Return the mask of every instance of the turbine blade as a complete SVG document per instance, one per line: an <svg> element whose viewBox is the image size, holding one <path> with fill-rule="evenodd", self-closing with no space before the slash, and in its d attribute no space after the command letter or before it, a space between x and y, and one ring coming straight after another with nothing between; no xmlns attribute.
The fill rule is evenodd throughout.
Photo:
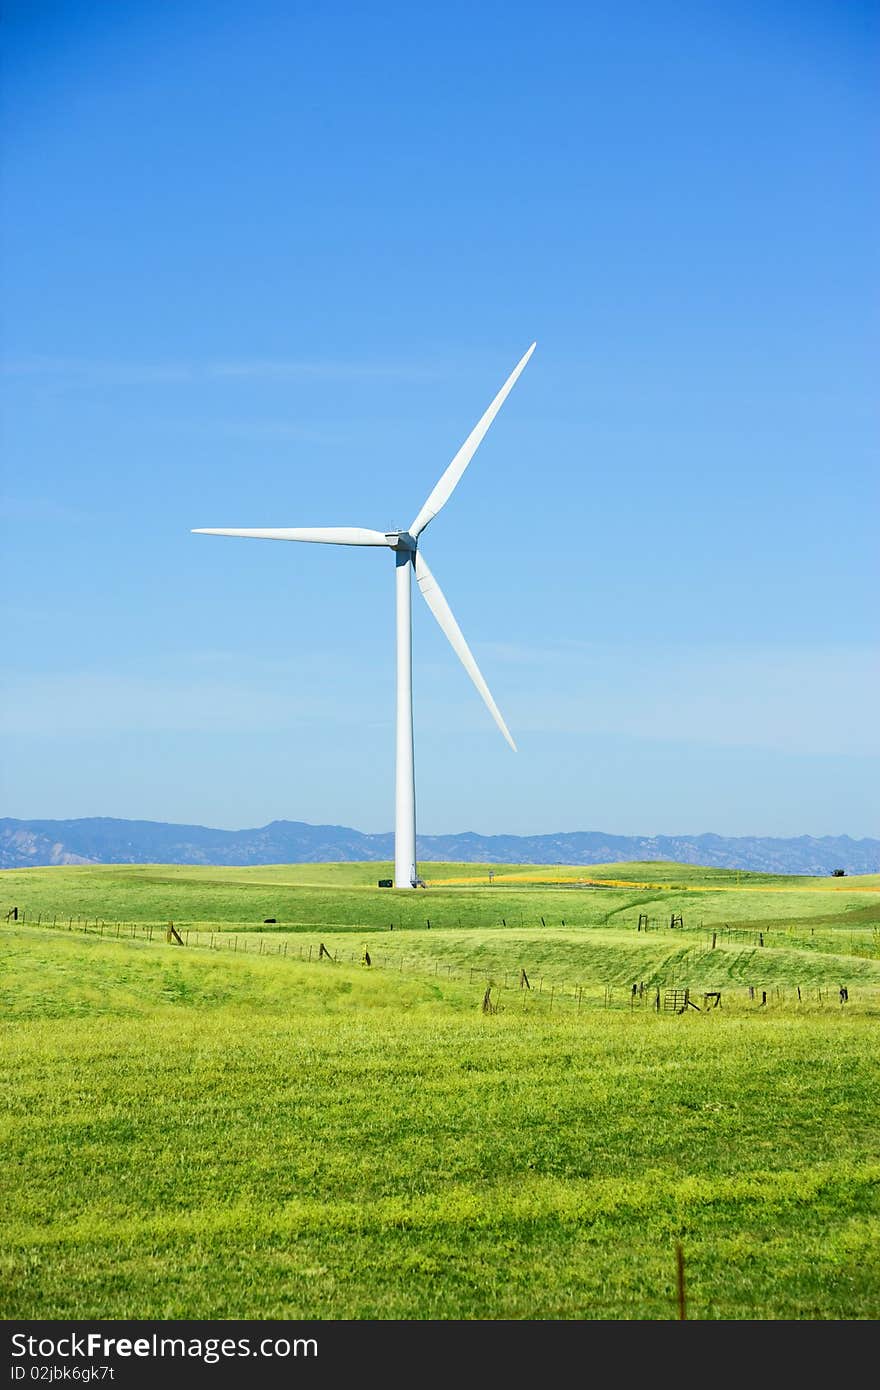
<svg viewBox="0 0 880 1390"><path fill-rule="evenodd" d="M513 751L517 751L516 746L443 594L421 553L418 549L415 554L415 571L418 585L427 604L480 694L498 727Z"/></svg>
<svg viewBox="0 0 880 1390"><path fill-rule="evenodd" d="M364 528L342 527L324 528L198 528L191 533L252 538L362 546L386 546L390 543L384 533Z"/></svg>
<svg viewBox="0 0 880 1390"><path fill-rule="evenodd" d="M416 539L421 532L446 504L494 419L535 349L537 343L533 343L522 358L447 468L431 493L409 529L411 535Z"/></svg>

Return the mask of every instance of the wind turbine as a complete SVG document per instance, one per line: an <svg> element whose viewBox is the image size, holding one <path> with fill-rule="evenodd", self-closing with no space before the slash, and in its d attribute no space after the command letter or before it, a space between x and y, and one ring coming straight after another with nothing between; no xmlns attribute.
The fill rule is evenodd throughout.
<svg viewBox="0 0 880 1390"><path fill-rule="evenodd" d="M535 349L533 342L446 469L407 531L386 532L354 527L292 528L198 528L192 533L264 539L390 548L394 552L396 568L396 731L395 888L417 887L415 794L413 740L411 630L411 572L427 604L473 682L509 746L516 752L515 744L443 594L418 547L421 534L448 501L494 419Z"/></svg>

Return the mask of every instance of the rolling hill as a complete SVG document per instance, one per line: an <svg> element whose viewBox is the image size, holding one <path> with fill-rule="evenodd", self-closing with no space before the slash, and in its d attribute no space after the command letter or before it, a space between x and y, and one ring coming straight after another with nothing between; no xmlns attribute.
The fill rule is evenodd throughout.
<svg viewBox="0 0 880 1390"><path fill-rule="evenodd" d="M393 857L392 833L368 834L347 827L278 820L255 829L227 830L191 825L97 817L65 820L34 820L0 819L0 869L48 865L146 863L221 865L254 865L283 863L387 861ZM575 865L627 861L666 861L771 873L825 875L842 868L847 874L880 872L880 840L842 836L782 838L722 836L710 833L678 836L623 836L594 831L574 831L534 836L484 835L473 832L417 837L420 861Z"/></svg>

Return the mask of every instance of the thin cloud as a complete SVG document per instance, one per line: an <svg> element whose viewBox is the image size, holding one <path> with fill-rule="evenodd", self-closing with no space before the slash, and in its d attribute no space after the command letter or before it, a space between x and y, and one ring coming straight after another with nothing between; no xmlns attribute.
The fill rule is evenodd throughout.
<svg viewBox="0 0 880 1390"><path fill-rule="evenodd" d="M6 685L0 710L0 735L63 737L99 732L105 735L133 730L140 733L177 732L237 734L287 730L316 723L347 725L364 723L364 711L355 701L294 689L292 679L271 688L258 682L200 679L150 678L146 676L108 673L73 673L11 678Z"/></svg>
<svg viewBox="0 0 880 1390"><path fill-rule="evenodd" d="M0 496L0 518L13 522L37 521L43 524L51 521L78 525L92 522L100 518L97 513L58 502L52 498L21 498Z"/></svg>
<svg viewBox="0 0 880 1390"><path fill-rule="evenodd" d="M873 648L856 644L778 647L676 646L668 642L630 647L562 641L534 645L496 642L475 643L475 651L515 734L586 736L609 735L704 747L755 748L819 755L868 756L880 755L880 726L875 711L879 653ZM472 726L476 716L462 707L461 715ZM491 668L495 664L507 677L493 678ZM436 712L449 720L449 706Z"/></svg>
<svg viewBox="0 0 880 1390"><path fill-rule="evenodd" d="M34 357L0 364L0 376L8 378L42 378L80 387L151 385L243 380L279 381L300 379L351 381L376 379L426 381L439 376L436 370L407 363L383 363L348 361L312 361L292 359L263 359L204 362L116 362L95 360Z"/></svg>
<svg viewBox="0 0 880 1390"><path fill-rule="evenodd" d="M205 368L206 374L213 377L234 378L286 379L308 377L345 380L369 379L414 380L432 380L438 375L436 371L410 364L390 363L321 362L257 360L252 361L211 364Z"/></svg>

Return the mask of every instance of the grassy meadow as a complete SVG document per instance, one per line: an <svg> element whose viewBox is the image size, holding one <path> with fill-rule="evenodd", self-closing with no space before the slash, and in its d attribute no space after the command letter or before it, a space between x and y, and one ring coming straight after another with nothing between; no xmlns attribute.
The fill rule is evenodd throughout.
<svg viewBox="0 0 880 1390"><path fill-rule="evenodd" d="M119 866L2 871L4 1189L0 1313L2 1318L667 1319L675 1317L675 1242L684 1247L690 1319L873 1319L880 1315L880 877L814 881L646 864L596 867L429 865L427 891L378 890L386 865L305 865L231 869ZM666 1010L670 989L689 989L698 1009ZM180 928L188 947L165 943L166 921Z"/></svg>

